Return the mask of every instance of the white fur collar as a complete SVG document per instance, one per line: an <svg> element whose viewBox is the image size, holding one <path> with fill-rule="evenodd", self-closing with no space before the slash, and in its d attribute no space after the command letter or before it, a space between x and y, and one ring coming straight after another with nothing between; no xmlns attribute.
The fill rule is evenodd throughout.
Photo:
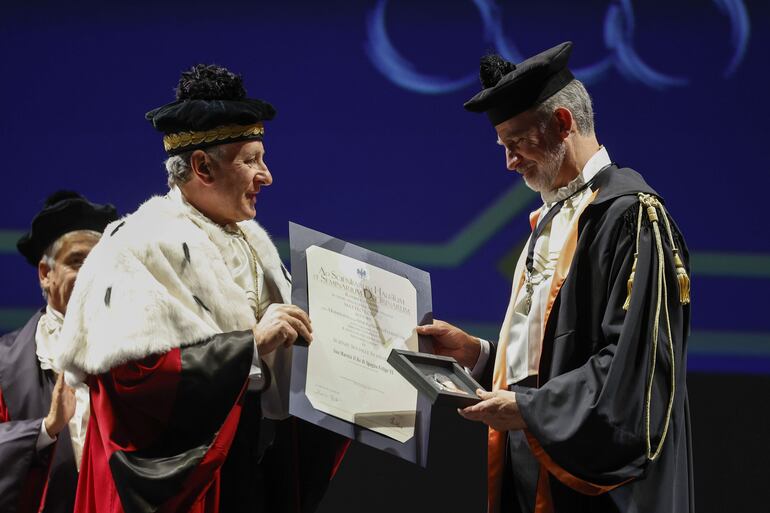
<svg viewBox="0 0 770 513"><path fill-rule="evenodd" d="M76 373L99 374L126 362L196 343L215 334L253 328L255 320L241 289L234 283L217 247L226 232L214 225L199 228L185 215L180 206L166 197L153 197L132 214L109 225L81 269L69 303L60 341L63 350L58 359L59 367ZM281 297L275 299L289 302L290 290L278 253L266 232L254 220L238 223L259 256L265 272L265 279L275 285Z"/></svg>

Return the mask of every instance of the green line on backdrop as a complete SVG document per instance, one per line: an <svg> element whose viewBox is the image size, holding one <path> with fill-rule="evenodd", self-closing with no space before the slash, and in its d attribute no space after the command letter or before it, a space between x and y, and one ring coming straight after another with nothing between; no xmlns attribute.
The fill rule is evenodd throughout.
<svg viewBox="0 0 770 513"><path fill-rule="evenodd" d="M517 183L506 191L446 242L434 243L403 243L395 241L374 241L370 240L352 241L356 244L418 267L437 268L455 268L461 266L478 251L497 233L514 218L527 210L537 196L522 183ZM708 276L770 278L770 254L731 253L727 252L693 252L691 262L695 276ZM501 259L497 267L504 276L511 277L522 241L517 241ZM0 230L0 254L16 252L16 242L23 232L16 230ZM277 239L276 244L282 257L287 261L289 254L289 244L287 239Z"/></svg>

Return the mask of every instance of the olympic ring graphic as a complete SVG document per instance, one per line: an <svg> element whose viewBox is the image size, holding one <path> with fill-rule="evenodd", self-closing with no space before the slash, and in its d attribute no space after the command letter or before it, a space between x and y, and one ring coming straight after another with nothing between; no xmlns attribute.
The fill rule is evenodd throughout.
<svg viewBox="0 0 770 513"><path fill-rule="evenodd" d="M602 80L613 67L626 79L639 82L656 89L688 85L690 79L665 74L656 70L642 60L633 47L633 38L635 23L631 0L613 0L605 13L603 38L609 54L593 64L573 70L576 77L588 85ZM443 94L466 88L477 81L476 73L454 78L420 73L415 66L400 54L391 41L387 32L385 16L387 0L380 0L367 18L368 39L365 45L365 50L373 64L386 78L403 88L423 94ZM722 74L726 79L735 72L745 56L750 34L749 16L742 0L712 0L716 6L729 20L731 28L730 42L733 49L733 56ZM493 0L472 0L482 20L484 41L494 46L503 57L514 62L521 62L523 58L514 42L504 34L498 8Z"/></svg>

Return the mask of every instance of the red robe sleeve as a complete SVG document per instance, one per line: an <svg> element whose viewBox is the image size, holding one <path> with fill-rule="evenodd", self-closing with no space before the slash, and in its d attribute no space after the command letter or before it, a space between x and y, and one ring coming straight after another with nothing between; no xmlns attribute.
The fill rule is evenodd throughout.
<svg viewBox="0 0 770 513"><path fill-rule="evenodd" d="M92 513L177 512L218 512L219 473L231 444L239 420L241 403L255 346L251 331L220 334L196 344L120 365L101 375L89 377L92 409L79 480L75 511Z"/></svg>

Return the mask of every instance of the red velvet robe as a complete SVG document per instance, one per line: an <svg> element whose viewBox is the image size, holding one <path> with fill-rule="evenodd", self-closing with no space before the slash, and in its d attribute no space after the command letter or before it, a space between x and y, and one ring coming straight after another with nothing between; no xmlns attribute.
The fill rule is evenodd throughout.
<svg viewBox="0 0 770 513"><path fill-rule="evenodd" d="M76 512L102 513L177 512L216 513L219 509L220 470L230 448L239 421L242 400L254 348L251 332L235 332L215 336L198 344L122 364L103 374L87 378L91 390L92 412L85 445L75 508Z"/></svg>

